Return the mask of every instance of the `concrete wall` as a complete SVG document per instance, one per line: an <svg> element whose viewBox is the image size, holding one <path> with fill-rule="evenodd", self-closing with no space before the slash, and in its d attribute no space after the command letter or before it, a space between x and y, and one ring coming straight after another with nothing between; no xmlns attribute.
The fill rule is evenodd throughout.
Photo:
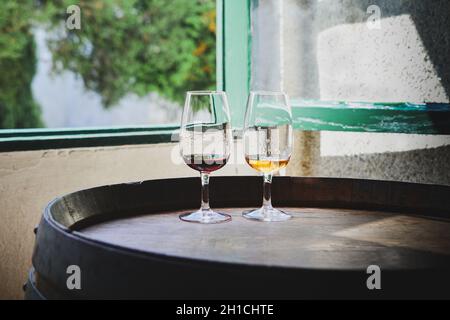
<svg viewBox="0 0 450 320"><path fill-rule="evenodd" d="M253 48L252 89L284 90L292 97L332 100L394 102L400 101L417 102L449 102L450 88L450 2L445 0L428 1L410 0L388 0L384 1L352 0L335 1L331 0L254 0L252 13L254 42ZM450 184L449 169L450 140L448 136L425 136L398 134L324 132L296 133L295 153L287 174L303 175L352 177ZM368 23L374 11L368 12L369 6L376 4L380 10L379 29ZM261 76L260 68L265 68L264 74L273 74L281 80L275 83ZM270 50L260 51L264 46L260 42L275 44Z"/></svg>
<svg viewBox="0 0 450 320"><path fill-rule="evenodd" d="M33 229L39 222L43 209L49 201L58 196L78 190L101 185L161 178L196 176L196 172L187 167L182 161L174 148L177 144L156 144L158 145L88 148L0 153L0 299L19 299L23 297L22 287L31 264L31 258L34 241ZM237 144L229 164L213 175L256 174L243 161L240 144Z"/></svg>

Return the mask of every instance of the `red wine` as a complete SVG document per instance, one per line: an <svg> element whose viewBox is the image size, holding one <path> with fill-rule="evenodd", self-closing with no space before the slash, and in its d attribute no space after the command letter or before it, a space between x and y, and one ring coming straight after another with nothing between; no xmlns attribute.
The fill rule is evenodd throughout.
<svg viewBox="0 0 450 320"><path fill-rule="evenodd" d="M182 157L186 164L193 169L202 172L207 172L207 173L215 171L221 168L227 163L228 157L221 155L186 155Z"/></svg>

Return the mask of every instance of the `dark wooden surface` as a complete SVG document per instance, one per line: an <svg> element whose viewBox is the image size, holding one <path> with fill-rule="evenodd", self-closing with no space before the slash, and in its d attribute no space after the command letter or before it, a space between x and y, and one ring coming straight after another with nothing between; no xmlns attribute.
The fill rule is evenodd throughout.
<svg viewBox="0 0 450 320"><path fill-rule="evenodd" d="M398 269L428 267L442 263L442 257L450 256L450 221L433 219L425 217L375 211L316 208L283 208L295 216L290 221L275 223L254 222L241 217L242 208L232 208L219 210L232 215L233 219L230 223L211 225L201 225L179 221L178 215L186 210L167 213L158 213L104 222L79 231L88 238L128 248L189 259L198 259L242 264L304 268L321 268L330 270L343 269L355 269L364 270L373 263L383 268Z"/></svg>
<svg viewBox="0 0 450 320"><path fill-rule="evenodd" d="M183 222L178 219L178 214L199 207L200 182L198 178L171 179L107 186L76 192L55 200L47 207L38 229L33 259L35 286L40 296L51 298L406 298L450 298L450 187L444 186L365 180L276 177L273 183L273 201L275 205L293 213L294 219L285 222L271 223L248 221L240 216L242 209L261 205L262 181L260 177L212 177L210 190L212 206L232 214L233 222L215 225L201 225ZM82 290L66 290L67 265L79 265L82 271ZM366 267L377 264L382 270L382 291L368 291Z"/></svg>

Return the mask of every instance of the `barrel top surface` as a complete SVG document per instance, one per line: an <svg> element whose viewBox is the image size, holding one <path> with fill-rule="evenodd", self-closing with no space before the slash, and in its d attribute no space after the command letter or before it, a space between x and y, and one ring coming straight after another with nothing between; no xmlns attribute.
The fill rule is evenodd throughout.
<svg viewBox="0 0 450 320"><path fill-rule="evenodd" d="M232 222L213 225L204 225L179 221L178 215L188 211L157 212L107 221L86 227L78 231L83 237L129 249L188 259L195 259L238 264L302 268L350 270L359 269L364 270L372 264L391 269L425 268L444 265L449 266L450 250L450 221L445 219L391 212L348 209L287 207L283 209L293 215L293 219L284 222L272 223L249 221L240 215L245 208L226 208L217 210L232 215Z"/></svg>
<svg viewBox="0 0 450 320"><path fill-rule="evenodd" d="M210 180L211 208L232 215L232 222L213 225L203 225L181 221L178 215L196 210L200 205L200 178L163 179L103 186L74 192L53 200L46 208L36 233L36 242L32 260L36 275L36 287L45 297L62 298L163 298L259 298L358 297L372 297L366 286L368 266L377 264L382 270L383 297L447 297L450 274L450 186L429 185L387 181L329 178L273 177L272 198L274 206L292 214L292 220L271 223L251 221L241 216L244 210L262 206L262 178L255 176L214 177ZM78 265L82 271L83 290L69 290L67 286L67 265Z"/></svg>

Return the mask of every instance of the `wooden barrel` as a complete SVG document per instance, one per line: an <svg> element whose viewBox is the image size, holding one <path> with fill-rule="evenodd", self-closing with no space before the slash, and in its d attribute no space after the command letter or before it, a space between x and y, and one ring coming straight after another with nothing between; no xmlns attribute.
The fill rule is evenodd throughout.
<svg viewBox="0 0 450 320"><path fill-rule="evenodd" d="M261 206L262 182L261 177L211 177L211 205L232 215L232 222L214 225L201 225L179 221L178 215L199 206L200 182L198 178L167 179L106 186L76 192L54 200L48 205L38 228L33 258L33 267L26 290L27 298L91 299L102 298L173 299L199 298L242 299L285 298L450 298L450 187L444 186L381 181L321 178L275 177L273 183L273 204L293 214L293 220L271 223L248 221L240 215L244 208ZM69 266L79 266L80 289L67 286L68 278L73 275Z"/></svg>

